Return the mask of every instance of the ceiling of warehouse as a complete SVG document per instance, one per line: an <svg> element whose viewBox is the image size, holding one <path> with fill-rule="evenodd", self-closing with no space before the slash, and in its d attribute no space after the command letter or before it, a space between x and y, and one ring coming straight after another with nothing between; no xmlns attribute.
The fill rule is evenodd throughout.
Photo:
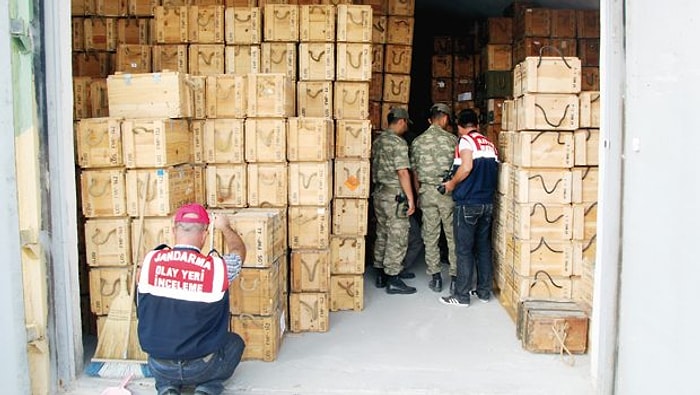
<svg viewBox="0 0 700 395"><path fill-rule="evenodd" d="M429 10L432 12L444 12L454 17L461 17L478 19L487 17L498 16L502 16L504 10L513 3L513 0L416 0L416 12L418 13L423 10ZM538 0L536 1L528 1L523 3L533 4L541 7L563 9L599 9L600 5L600 0Z"/></svg>

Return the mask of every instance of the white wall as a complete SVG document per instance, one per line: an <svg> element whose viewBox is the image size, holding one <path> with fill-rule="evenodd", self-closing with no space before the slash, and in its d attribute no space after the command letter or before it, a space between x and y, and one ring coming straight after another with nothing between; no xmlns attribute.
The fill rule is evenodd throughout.
<svg viewBox="0 0 700 395"><path fill-rule="evenodd" d="M700 55L697 40L700 35L700 3L689 0L654 1L650 0L628 0L626 4L626 59L625 128L623 180L622 258L620 294L619 349L616 392L620 394L699 394L700 343L698 333L700 329L700 257L698 253L700 229L700 176L698 160L700 156L700 131L697 126L700 115Z"/></svg>

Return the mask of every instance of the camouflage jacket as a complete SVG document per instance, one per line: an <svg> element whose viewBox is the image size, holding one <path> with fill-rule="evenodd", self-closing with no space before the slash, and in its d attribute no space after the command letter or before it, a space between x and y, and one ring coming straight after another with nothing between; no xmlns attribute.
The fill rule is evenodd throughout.
<svg viewBox="0 0 700 395"><path fill-rule="evenodd" d="M401 189L397 173L397 170L410 168L407 141L390 130L384 130L375 140L372 145L372 180L376 191L385 187Z"/></svg>
<svg viewBox="0 0 700 395"><path fill-rule="evenodd" d="M427 130L413 140L410 152L410 160L421 184L436 186L440 184L444 173L451 169L454 158L455 150L458 140L456 136L435 125L431 125Z"/></svg>

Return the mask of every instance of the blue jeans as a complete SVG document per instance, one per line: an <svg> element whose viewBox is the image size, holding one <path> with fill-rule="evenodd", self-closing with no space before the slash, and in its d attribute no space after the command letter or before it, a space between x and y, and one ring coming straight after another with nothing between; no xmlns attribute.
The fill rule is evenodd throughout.
<svg viewBox="0 0 700 395"><path fill-rule="evenodd" d="M474 205L459 205L455 206L453 222L457 261L457 275L455 287L455 297L463 302L469 302L469 292L471 287L474 269L476 268L477 276L477 283L476 287L477 295L481 298L490 298L493 278L491 237L493 210L493 204L478 204Z"/></svg>
<svg viewBox="0 0 700 395"><path fill-rule="evenodd" d="M165 360L148 357L148 364L155 379L155 385L159 395L170 389L180 391L182 386L195 386L195 390L204 392L211 395L220 395L224 389L224 381L231 377L241 359L245 345L241 337L234 333L230 333L227 343L218 351L200 358L189 360Z"/></svg>

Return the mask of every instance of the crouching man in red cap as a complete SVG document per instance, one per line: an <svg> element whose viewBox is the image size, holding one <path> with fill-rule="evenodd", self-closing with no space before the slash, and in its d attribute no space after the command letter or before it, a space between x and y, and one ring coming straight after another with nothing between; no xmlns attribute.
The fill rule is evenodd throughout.
<svg viewBox="0 0 700 395"><path fill-rule="evenodd" d="M223 392L225 380L231 377L240 361L245 344L239 335L229 332L229 285L239 272L246 253L246 248L240 237L232 228L226 216L215 216L215 225L223 234L229 253L222 257L215 250L206 255L201 252L205 241L210 220L207 211L200 204L185 204L175 214L173 231L176 244L172 248L163 244L147 254L142 265L138 281L138 297L137 301L138 331L141 346L148 355L148 365L155 379L156 388L159 395L179 395L183 386L194 386L196 395L217 395Z"/></svg>

